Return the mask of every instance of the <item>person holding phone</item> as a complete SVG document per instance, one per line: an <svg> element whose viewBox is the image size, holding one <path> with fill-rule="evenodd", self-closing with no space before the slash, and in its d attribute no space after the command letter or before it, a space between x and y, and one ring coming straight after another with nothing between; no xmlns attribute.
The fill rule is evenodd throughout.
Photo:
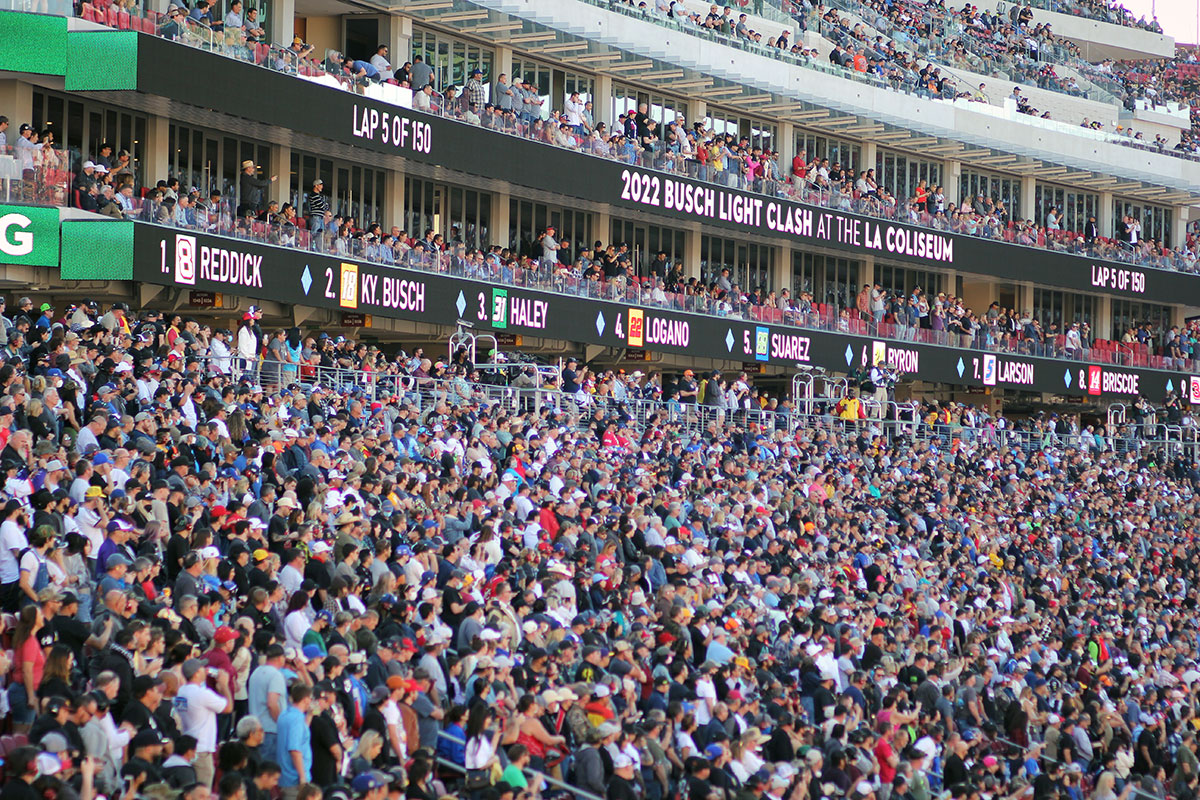
<svg viewBox="0 0 1200 800"><path fill-rule="evenodd" d="M217 744L217 715L231 712L234 708L228 673L222 670L216 672L217 692L206 686L209 671L207 665L198 658L191 658L184 662L182 669L186 684L178 690L174 705L180 717L183 734L196 737L197 749L194 765L198 782L211 788L215 771L214 760Z"/></svg>

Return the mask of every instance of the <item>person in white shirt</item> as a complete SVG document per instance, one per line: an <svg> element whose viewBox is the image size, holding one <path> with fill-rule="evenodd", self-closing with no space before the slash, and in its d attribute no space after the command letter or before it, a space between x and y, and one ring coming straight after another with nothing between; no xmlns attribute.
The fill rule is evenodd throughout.
<svg viewBox="0 0 1200 800"><path fill-rule="evenodd" d="M298 650L302 648L304 635L311 629L311 620L306 611L310 601L306 592L296 592L291 597L288 604L288 611L284 620L285 646L294 648Z"/></svg>
<svg viewBox="0 0 1200 800"><path fill-rule="evenodd" d="M24 532L28 525L28 516L20 502L14 499L9 501L4 507L3 520L0 524L0 600L5 608L15 607L19 589L19 573L18 558L22 550L29 546Z"/></svg>
<svg viewBox="0 0 1200 800"><path fill-rule="evenodd" d="M399 758L404 758L407 751L407 738L402 716L397 704L406 692L407 680L401 676L393 675L388 678L386 687L389 691L389 695L380 707L380 711L386 723L388 738L393 753L400 754Z"/></svg>
<svg viewBox="0 0 1200 800"><path fill-rule="evenodd" d="M259 350L258 338L253 327L253 321L248 313L238 331L237 342L237 348L241 369L245 371L253 371L256 366Z"/></svg>
<svg viewBox="0 0 1200 800"><path fill-rule="evenodd" d="M289 598L300 590L303 581L304 553L297 548L293 552L291 561L280 571L279 580Z"/></svg>
<svg viewBox="0 0 1200 800"><path fill-rule="evenodd" d="M712 711L717 702L716 690L711 676L717 665L711 662L706 662L700 666L701 676L696 680L695 690L697 701L694 714L697 724L702 727L708 724L712 717Z"/></svg>
<svg viewBox="0 0 1200 800"><path fill-rule="evenodd" d="M370 63L378 70L381 82L394 79L394 72L391 64L388 58L389 52L387 45L380 44L375 54L371 57Z"/></svg>
<svg viewBox="0 0 1200 800"><path fill-rule="evenodd" d="M217 692L206 687L209 667L200 659L190 659L184 662L182 669L184 678L188 682L177 692L174 708L180 720L180 726L183 734L193 736L197 741L196 756L193 762L197 781L211 788L215 771L213 760L217 745L217 715L233 711L233 700L229 685L229 674L223 670L216 670Z"/></svg>
<svg viewBox="0 0 1200 800"><path fill-rule="evenodd" d="M214 330L213 336L209 344L210 357L209 368L212 372L223 375L229 373L232 367L232 357L230 348L227 340L228 332L222 329Z"/></svg>
<svg viewBox="0 0 1200 800"><path fill-rule="evenodd" d="M43 148L42 144L35 141L37 135L30 124L21 124L19 131L19 137L15 144L15 149L23 171L23 176L26 181L33 180L35 167L35 153Z"/></svg>
<svg viewBox="0 0 1200 800"><path fill-rule="evenodd" d="M563 105L567 124L573 128L577 134L582 136L586 133L583 123L583 115L585 108L585 103L580 97L578 92L572 92Z"/></svg>
<svg viewBox="0 0 1200 800"><path fill-rule="evenodd" d="M1078 353L1082 348L1082 344L1079 329L1079 323L1075 321L1067 331L1065 338L1065 349L1068 354Z"/></svg>

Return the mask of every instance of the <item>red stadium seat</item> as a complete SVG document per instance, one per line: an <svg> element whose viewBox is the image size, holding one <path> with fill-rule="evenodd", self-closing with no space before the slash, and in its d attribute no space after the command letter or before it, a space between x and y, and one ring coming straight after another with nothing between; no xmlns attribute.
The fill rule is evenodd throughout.
<svg viewBox="0 0 1200 800"><path fill-rule="evenodd" d="M84 2L81 7L81 15L85 21L95 22L97 21L96 8L90 3Z"/></svg>

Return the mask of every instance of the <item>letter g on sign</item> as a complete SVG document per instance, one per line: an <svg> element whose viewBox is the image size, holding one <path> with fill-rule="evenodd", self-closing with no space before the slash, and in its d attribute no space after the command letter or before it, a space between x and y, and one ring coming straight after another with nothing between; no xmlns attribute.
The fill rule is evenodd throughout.
<svg viewBox="0 0 1200 800"><path fill-rule="evenodd" d="M0 217L0 252L13 256L24 256L32 253L34 244L34 235L26 230L31 224L31 219L19 213L11 213ZM23 229L10 234L9 229L15 226Z"/></svg>

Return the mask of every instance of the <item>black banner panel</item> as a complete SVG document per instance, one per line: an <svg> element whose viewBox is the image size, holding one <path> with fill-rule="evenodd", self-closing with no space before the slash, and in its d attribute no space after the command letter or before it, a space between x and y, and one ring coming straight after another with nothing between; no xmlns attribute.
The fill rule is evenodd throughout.
<svg viewBox="0 0 1200 800"><path fill-rule="evenodd" d="M152 37L139 36L139 91L349 145L570 197L610 204L616 208L647 212L735 232L752 233L790 242L796 249L818 246L848 257L871 257L926 268L940 268L998 279L1170 304L1200 305L1200 276L1168 270L1137 267L878 219L719 186L543 144L378 101Z"/></svg>
<svg viewBox="0 0 1200 800"><path fill-rule="evenodd" d="M762 363L793 370L799 367L818 367L840 372L883 361L910 379L969 387L1014 389L1069 395L1160 399L1168 390L1200 394L1200 378L1174 372L1003 354L808 329L564 295L415 270L372 264L254 242L137 223L134 244L134 280L192 290L223 292L257 299L451 326L461 319L482 330L528 334L551 339L620 348L636 348L705 358Z"/></svg>

